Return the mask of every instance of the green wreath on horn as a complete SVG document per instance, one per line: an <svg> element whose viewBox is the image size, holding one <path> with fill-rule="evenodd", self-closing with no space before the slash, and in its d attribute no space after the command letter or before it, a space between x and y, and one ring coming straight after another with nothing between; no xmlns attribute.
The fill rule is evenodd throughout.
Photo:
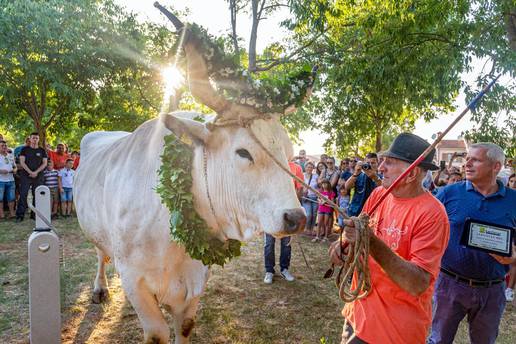
<svg viewBox="0 0 516 344"><path fill-rule="evenodd" d="M159 183L156 189L161 198L162 203L166 205L170 212L170 236L173 241L183 246L192 259L200 260L205 265L210 266L215 264L222 266L233 258L240 255L241 241L230 239L224 242L211 233L206 223L194 209L192 190L192 177L193 149L181 141L174 135L169 135L164 138L165 142L164 151L161 157L161 166L159 170Z"/></svg>
<svg viewBox="0 0 516 344"><path fill-rule="evenodd" d="M226 52L224 40L211 35L203 28L196 24L187 24L187 31L188 38L205 60L209 75L215 82L218 91L221 96L235 103L252 107L263 113L283 113L285 109L291 105L298 107L302 105L306 98L308 89L313 85L315 76L311 66L307 64L299 65L291 65L276 72L272 71L250 74L239 62L239 58L235 53ZM180 44L180 38L176 44Z"/></svg>

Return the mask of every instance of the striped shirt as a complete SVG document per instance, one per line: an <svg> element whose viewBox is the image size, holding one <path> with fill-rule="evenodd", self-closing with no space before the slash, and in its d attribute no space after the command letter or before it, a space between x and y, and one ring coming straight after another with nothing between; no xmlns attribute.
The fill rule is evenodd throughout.
<svg viewBox="0 0 516 344"><path fill-rule="evenodd" d="M56 170L50 170L46 169L44 172L45 185L50 188L57 188L58 186L58 171Z"/></svg>

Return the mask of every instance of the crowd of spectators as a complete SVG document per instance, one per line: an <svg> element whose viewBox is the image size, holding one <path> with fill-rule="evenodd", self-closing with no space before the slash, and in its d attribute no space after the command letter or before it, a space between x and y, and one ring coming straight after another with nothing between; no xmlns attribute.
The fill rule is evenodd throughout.
<svg viewBox="0 0 516 344"><path fill-rule="evenodd" d="M13 219L17 222L23 221L28 212L28 196L31 191L33 201L35 189L41 185L45 185L49 188L51 196L51 214L53 219L58 218L60 209L62 218L71 216L73 207L73 201L72 191L74 174L80 160L79 151L69 152L69 148L63 143L58 143L55 150L48 144L44 149L40 144L40 138L38 132L33 132L26 139L23 145L15 146L4 140L4 136L0 134L0 220L9 220ZM34 213L29 216L34 219Z"/></svg>
<svg viewBox="0 0 516 344"><path fill-rule="evenodd" d="M358 157L346 157L340 160L337 168L335 164L336 158L322 153L317 161L308 159L305 150L300 150L297 156L292 161L302 168L305 183L316 189L336 203L344 210L347 216L358 216L361 212L366 201L374 189L382 184L383 175L377 170L383 159L381 153L370 152L366 154L364 158ZM300 196L300 201L307 214L307 220L304 234L315 237L313 242L328 240L327 236L331 233L326 230L326 222L318 220L322 214L325 219L330 211L324 201L318 198L314 192L307 188L303 187ZM457 166L452 164L455 159L464 155L456 152L447 164L440 163L437 171L429 171L423 182L423 187L434 195L445 186L460 182L465 180L465 165ZM505 165L499 173L498 178L503 184L512 189L516 189L516 179L514 173L515 168L513 160L507 160ZM331 209L332 214L336 217L338 226L343 227L339 214ZM330 224L333 229L334 221L333 216ZM322 205L323 211L319 210Z"/></svg>

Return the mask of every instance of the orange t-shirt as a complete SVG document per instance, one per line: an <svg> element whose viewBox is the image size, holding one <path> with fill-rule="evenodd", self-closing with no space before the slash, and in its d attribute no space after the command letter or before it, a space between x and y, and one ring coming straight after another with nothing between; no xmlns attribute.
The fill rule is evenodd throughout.
<svg viewBox="0 0 516 344"><path fill-rule="evenodd" d="M70 158L70 157L67 153L63 153L62 155L59 154L55 151L49 150L48 153L50 160L52 160L54 164L54 168L55 170L59 170L65 167L66 163L66 160Z"/></svg>
<svg viewBox="0 0 516 344"><path fill-rule="evenodd" d="M345 306L342 313L348 320L359 338L370 343L425 343L431 321L431 301L435 281L439 272L441 259L447 246L449 235L449 222L443 205L427 191L422 195L409 199L397 198L389 194L372 216L371 221L375 234L402 258L415 264L431 274L430 286L419 296L413 296L401 288L391 280L376 261L370 255L369 260L372 288L368 296ZM366 202L362 212L366 213L387 189L378 186L372 193Z"/></svg>
<svg viewBox="0 0 516 344"><path fill-rule="evenodd" d="M289 166L292 173L302 180L304 180L304 177L302 169L299 165L293 162L289 162ZM293 179L295 188L297 191L301 186L302 188L302 184L297 181L298 180Z"/></svg>
<svg viewBox="0 0 516 344"><path fill-rule="evenodd" d="M80 157L78 154L74 160L73 167L72 167L75 171L78 167L80 162Z"/></svg>

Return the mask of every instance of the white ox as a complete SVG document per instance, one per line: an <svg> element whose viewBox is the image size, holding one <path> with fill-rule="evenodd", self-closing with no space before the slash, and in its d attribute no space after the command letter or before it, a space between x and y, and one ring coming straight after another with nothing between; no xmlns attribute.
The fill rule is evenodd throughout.
<svg viewBox="0 0 516 344"><path fill-rule="evenodd" d="M194 322L197 305L208 278L208 268L199 261L191 259L182 247L169 240L169 212L155 191L164 143L164 137L173 131L178 137L187 133L195 142L192 172L195 210L222 239L248 240L257 232L263 230L276 236L293 234L304 226L305 216L296 196L291 177L281 170L253 140L246 129L239 127L225 127L209 131L204 124L188 119L193 114L178 113L145 122L132 133L120 132L96 132L86 135L81 142L81 161L74 184L74 197L80 226L97 247L98 268L94 286L94 301L98 302L107 296L107 285L104 266L106 256L111 257L122 281L122 287L140 319L146 342L168 343L170 333L159 306L164 305L174 317L176 343L186 342ZM292 156L292 146L280 122L275 118L268 120L255 120L251 127L256 136L275 157L287 166L287 159ZM207 185L205 185L202 146L207 150ZM206 195L207 187L215 207L213 215Z"/></svg>
<svg viewBox="0 0 516 344"><path fill-rule="evenodd" d="M187 62L190 90L195 97L217 113L205 124L192 120L194 113L173 113L144 123L133 132L97 132L86 135L81 142L81 161L74 183L74 197L79 223L85 233L97 245L98 269L94 284L93 301L100 302L108 295L105 268L106 257L111 258L121 278L123 290L137 313L143 328L145 343L169 343L170 331L161 311L160 304L174 316L175 343L186 343L193 326L198 303L206 285L209 269L199 261L191 258L182 246L170 241L169 226L170 213L155 190L159 180L158 173L164 148L164 137L173 134L180 138L186 135L191 139L194 154L191 168L192 178L192 192L195 211L206 221L210 230L221 239L249 240L255 233L263 231L279 237L296 233L303 228L306 218L297 198L291 177L282 170L264 150L264 148L287 169L287 160L292 157L292 145L276 114L264 116L252 107L237 104L220 97L212 87L206 62L197 49L199 43L193 35L186 34L183 44ZM249 128L262 144L263 149L251 135L249 129L236 125L249 118L254 118ZM161 8L180 30L185 28L174 16ZM211 208L207 194L211 195Z"/></svg>

